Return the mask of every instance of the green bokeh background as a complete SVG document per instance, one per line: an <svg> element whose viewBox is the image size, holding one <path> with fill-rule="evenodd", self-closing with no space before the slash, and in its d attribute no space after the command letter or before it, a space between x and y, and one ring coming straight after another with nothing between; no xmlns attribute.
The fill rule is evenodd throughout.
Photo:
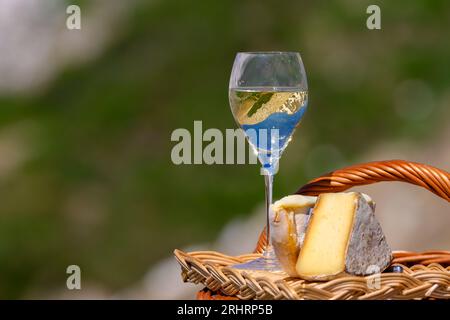
<svg viewBox="0 0 450 320"><path fill-rule="evenodd" d="M449 95L450 73L450 1L401 1L173 1L135 1L112 44L95 60L64 69L47 88L31 94L0 95L0 125L3 129L14 128L14 133L26 139L30 157L14 174L0 179L0 298L18 298L65 285L67 264L77 264L83 269L83 281L97 283L113 292L139 281L154 262L170 255L174 248L214 239L224 225L234 217L248 214L263 201L263 180L256 165L174 165L170 159L172 131L177 128L193 129L193 120L203 120L203 128L235 128L228 104L228 79L236 51L300 51L308 74L310 103L304 121L284 155L275 183L274 197L278 198L294 191L308 179L343 165L355 163L374 145L395 141L414 141L419 149L448 127L449 105L441 102ZM421 108L431 108L411 91L411 113L419 113L418 117L401 114L395 109L397 86L411 78L426 84L433 97L432 110L420 117ZM382 30L366 29L366 9L369 4L378 4L382 11ZM315 158L308 154L313 147L332 145L340 154L317 152ZM83 10L89 11L90 2L80 1Z"/></svg>

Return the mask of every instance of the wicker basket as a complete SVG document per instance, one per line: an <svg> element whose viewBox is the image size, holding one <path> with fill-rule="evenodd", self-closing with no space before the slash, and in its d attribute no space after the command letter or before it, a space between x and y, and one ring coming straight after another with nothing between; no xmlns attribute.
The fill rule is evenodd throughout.
<svg viewBox="0 0 450 320"><path fill-rule="evenodd" d="M235 264L250 261L261 256L266 243L265 231L262 231L254 253L234 257L211 251L201 251L186 253L176 249L174 253L182 269L182 277L185 282L200 283L207 287L197 294L198 299L343 299L450 299L450 251L431 251L420 253L401 251L393 251L394 259L389 269L381 274L378 285L375 290L368 287L367 283L374 280L374 275L365 277L347 275L325 282L314 282L288 277L285 273L249 272L229 267ZM310 195L317 195L324 192L341 192L354 186L370 184L381 181L401 181L424 187L450 203L450 173L427 165L399 160L391 160L361 164L340 169L313 180L298 190L297 194Z"/></svg>

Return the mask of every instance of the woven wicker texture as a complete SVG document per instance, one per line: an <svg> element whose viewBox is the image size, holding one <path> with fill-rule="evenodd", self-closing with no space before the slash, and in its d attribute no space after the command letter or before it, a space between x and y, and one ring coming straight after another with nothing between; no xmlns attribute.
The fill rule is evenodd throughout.
<svg viewBox="0 0 450 320"><path fill-rule="evenodd" d="M340 299L421 299L425 298L444 299L450 299L450 268L448 264L430 263L421 264L436 255L432 252L418 253L394 252L395 260L392 266L402 266L402 273L386 272L381 274L379 280L379 289L373 289L367 285L376 281L374 276L361 277L355 276L345 276L326 282L310 282L281 275L253 275L246 272L227 267L233 264L247 262L261 256L260 254L252 254L233 257L211 251L202 251L187 253L177 250L174 255L182 267L182 276L184 281L205 285L209 290L200 291L198 295L198 299L226 299L234 296L242 300L255 299L288 299L292 300L307 299L333 300ZM438 252L438 256L450 262L450 252ZM405 257L415 262L411 267L409 263L402 264L395 262ZM421 261L418 256L423 256L425 260ZM220 290L221 294L214 294Z"/></svg>
<svg viewBox="0 0 450 320"><path fill-rule="evenodd" d="M253 273L230 268L234 264L247 262L260 257L267 242L265 231L263 231L258 240L255 253L233 257L211 251L202 251L186 253L176 249L174 253L182 269L183 281L204 284L207 289L200 291L197 296L198 299L358 299L450 299L450 251L431 251L420 253L401 251L395 251L390 271L382 273L377 280L376 275L362 277L345 275L327 282L312 282L290 277L283 274ZM298 190L298 194L315 195L325 192L340 192L355 186L369 184L380 181L401 181L411 183L425 188L450 202L450 173L427 165L399 160L366 163L337 170L313 180ZM377 281L377 286L369 286L373 281Z"/></svg>
<svg viewBox="0 0 450 320"><path fill-rule="evenodd" d="M425 188L446 200L450 202L450 176L448 172L428 165L400 160L383 161L371 162L348 167L326 174L311 181L299 189L296 193L306 195L316 195L326 192L340 192L355 186L371 184L376 182L385 181L395 181L406 182L420 186Z"/></svg>

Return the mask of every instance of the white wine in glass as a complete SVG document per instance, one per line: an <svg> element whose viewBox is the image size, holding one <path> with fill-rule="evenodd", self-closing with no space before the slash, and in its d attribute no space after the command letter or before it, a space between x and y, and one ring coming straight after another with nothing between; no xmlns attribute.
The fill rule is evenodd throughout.
<svg viewBox="0 0 450 320"><path fill-rule="evenodd" d="M251 89L231 89L229 95L230 103L233 115L240 127L246 132L253 128L254 135L247 134L247 139L257 154L262 166L273 174L279 159L283 151L287 146L306 109L307 103L307 91L301 91L296 88L253 88ZM271 140L276 137L277 141ZM275 135L275 128L277 131Z"/></svg>
<svg viewBox="0 0 450 320"><path fill-rule="evenodd" d="M230 80L229 93L230 106L234 117L239 126L244 130L246 137L256 154L262 166L265 178L266 208L267 223L266 228L268 244L262 258L245 264L234 266L248 269L275 270L279 268L271 246L270 227L269 223L270 215L270 206L272 202L272 192L273 176L277 172L279 160L283 152L289 143L296 128L302 119L308 103L308 96L306 76L300 54L293 52L251 52L247 53L238 53L235 59Z"/></svg>

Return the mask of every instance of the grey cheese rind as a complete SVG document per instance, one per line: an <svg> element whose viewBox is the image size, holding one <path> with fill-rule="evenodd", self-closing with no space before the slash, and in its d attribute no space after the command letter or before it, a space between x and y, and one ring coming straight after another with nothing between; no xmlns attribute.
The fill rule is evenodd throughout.
<svg viewBox="0 0 450 320"><path fill-rule="evenodd" d="M373 210L374 206L369 204L363 196L357 197L357 205L354 217L354 221L347 249L345 268L345 272L354 275L367 275L383 271L389 266L392 259L391 249L386 240L380 224L376 218Z"/></svg>

